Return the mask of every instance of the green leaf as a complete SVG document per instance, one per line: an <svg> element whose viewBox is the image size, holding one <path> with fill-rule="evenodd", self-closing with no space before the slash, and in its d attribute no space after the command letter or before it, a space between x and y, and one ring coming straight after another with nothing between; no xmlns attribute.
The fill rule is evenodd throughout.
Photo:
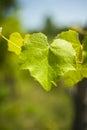
<svg viewBox="0 0 87 130"><path fill-rule="evenodd" d="M20 54L22 45L23 45L23 39L19 33L17 32L11 34L9 39L8 42L8 49L9 51L14 52L18 55Z"/></svg>
<svg viewBox="0 0 87 130"><path fill-rule="evenodd" d="M39 33L37 34L32 34L28 40L26 41L25 42L23 51L20 56L19 61L20 59L20 65L21 69L28 69L33 77L38 80L41 84L46 90L49 90L51 85L49 84L51 84L50 81L49 81L48 82L48 77L50 77L49 80L51 79L50 75L51 75L52 72L51 71L52 71L50 67L49 65L48 67L48 62L47 57L49 48L46 36L42 35L44 34ZM48 73L48 68L50 71L51 73Z"/></svg>
<svg viewBox="0 0 87 130"><path fill-rule="evenodd" d="M78 46L79 43L80 45L78 33L76 31L70 30L68 31L63 32L59 34L58 34L56 38L60 38L70 42L70 44L71 42L73 46Z"/></svg>
<svg viewBox="0 0 87 130"><path fill-rule="evenodd" d="M60 76L61 78L61 75L63 76L62 77L63 80L66 85L71 87L72 86L78 82L78 81L82 79L80 72L77 68L77 67L75 67L75 62L75 57L71 57L73 56L72 55L74 56L75 53L75 51L74 50L70 51L71 49L70 47L69 49L70 45L69 47L66 45L70 44L71 46L71 44L65 41L61 41L59 45L58 46L60 45L61 46L62 44L62 51L60 50L61 51L60 53L58 49L57 52L61 55L60 59L57 59L51 63L54 64L55 64L54 68L55 70L56 69L56 70L57 73L61 74ZM55 51L57 49L57 44L55 44L55 49L56 47ZM59 67L57 70L56 67L56 66ZM55 61L59 63L58 64L56 63L55 62ZM65 65L64 67L64 63L66 61ZM75 68L74 69L73 67L74 65ZM61 70L59 73L60 68L61 69ZM53 58L51 59L54 59L54 55ZM64 42L65 42L67 43L65 44ZM58 38L57 40L59 40ZM64 46L63 44L64 43ZM72 62L71 60L72 59ZM58 70L58 72L57 71Z"/></svg>
<svg viewBox="0 0 87 130"><path fill-rule="evenodd" d="M61 32L63 33L58 34L56 38L60 38L65 40L72 44L72 45L76 52L77 58L77 60L76 58L77 62L80 62L82 59L82 47L79 40L79 36L77 32L72 30L68 30L70 31Z"/></svg>
<svg viewBox="0 0 87 130"><path fill-rule="evenodd" d="M69 71L64 75L63 80L65 84L69 87L71 87L78 83L81 79L82 81L82 77L83 78L79 69L77 69L73 71Z"/></svg>
<svg viewBox="0 0 87 130"><path fill-rule="evenodd" d="M49 58L49 62L52 67L57 75L58 77L59 75L59 77L64 75L64 74L70 70L75 70L75 65L76 63L75 58L76 54L70 43L64 40L60 39L58 39L54 40L54 42L50 45Z"/></svg>
<svg viewBox="0 0 87 130"><path fill-rule="evenodd" d="M65 73L71 70L75 70L75 66L76 62L75 61L75 57L76 55L74 50L72 46L69 42L65 41L66 40L58 39L54 40L52 44L50 46L48 43L47 38L44 34L40 33L35 33L37 34L32 34L27 40L27 41L25 40L24 46L19 58L19 64L21 69L28 69L33 77L42 85L44 89L48 91L49 90L51 89L52 84L56 84L56 80L63 76L64 76Z"/></svg>
<svg viewBox="0 0 87 130"><path fill-rule="evenodd" d="M62 32L61 34L57 35L56 39L57 38L60 38L66 40L70 43L71 43L74 49L75 49L76 55L76 64L77 62L76 66L76 70L74 71L70 71L64 75L63 79L64 79L65 84L69 85L67 86L72 86L77 83L81 80L82 80L83 77L87 77L87 72L86 74L87 70L86 67L82 65L83 63L82 64L83 60L83 53L84 53L85 57L85 61L87 58L86 56L87 54L84 52L83 51L83 47L84 46L85 49L87 45L87 44L85 44L85 43L87 40L87 39L84 40L84 44L82 47L82 45L81 44L79 40L79 36L77 32L72 30L68 30L70 31Z"/></svg>

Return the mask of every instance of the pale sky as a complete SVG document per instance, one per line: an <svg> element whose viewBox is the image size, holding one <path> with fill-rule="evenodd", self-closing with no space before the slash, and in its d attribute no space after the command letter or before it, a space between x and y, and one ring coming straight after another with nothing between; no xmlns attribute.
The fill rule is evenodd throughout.
<svg viewBox="0 0 87 130"><path fill-rule="evenodd" d="M53 21L57 24L66 25L76 24L79 25L79 24L81 25L85 25L87 21L87 0L18 0L20 4L20 8L19 12L20 18L21 19L23 24L26 29L28 28L32 29L36 29L42 26L44 21L44 17L47 16L51 16Z"/></svg>

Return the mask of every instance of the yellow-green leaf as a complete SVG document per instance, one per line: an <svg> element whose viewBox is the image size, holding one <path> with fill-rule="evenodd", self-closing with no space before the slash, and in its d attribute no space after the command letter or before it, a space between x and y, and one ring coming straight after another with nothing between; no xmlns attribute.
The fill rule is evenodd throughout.
<svg viewBox="0 0 87 130"><path fill-rule="evenodd" d="M23 45L23 39L21 35L17 32L11 34L9 39L8 42L8 50L12 52L15 52L18 56L20 54L22 45Z"/></svg>
<svg viewBox="0 0 87 130"><path fill-rule="evenodd" d="M69 42L62 39L58 39L54 40L51 44L48 43L47 38L44 34L40 33L35 33L37 34L33 34L26 40L28 41L24 41L24 48L21 53L19 57L19 61L20 69L28 69L31 75L42 85L45 90L49 91L51 89L52 85L56 85L56 80L60 79L61 76L62 78L65 74L66 73L71 70L75 70L76 65L76 61L75 60L76 54L72 46Z"/></svg>

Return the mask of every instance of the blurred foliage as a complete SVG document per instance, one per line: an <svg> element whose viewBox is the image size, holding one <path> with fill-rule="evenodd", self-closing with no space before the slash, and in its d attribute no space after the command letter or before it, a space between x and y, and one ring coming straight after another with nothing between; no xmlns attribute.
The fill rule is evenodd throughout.
<svg viewBox="0 0 87 130"><path fill-rule="evenodd" d="M71 97L69 96L67 91L66 89L58 88L53 89L50 93L45 92L34 80L30 77L27 71L25 72L27 73L23 72L21 73L22 77L19 84L17 89L18 95L19 96L14 99L13 99L7 95L7 92L10 96L10 87L8 92L8 89L4 94L3 94L5 98L6 96L8 97L3 99L5 100L1 103L0 110L0 114L1 120L0 129L5 130L21 130L19 129L26 130L30 130L28 129L37 130L54 130L52 129L59 130L70 130L71 126L72 126L73 114L73 105ZM30 78L25 78L28 76Z"/></svg>
<svg viewBox="0 0 87 130"><path fill-rule="evenodd" d="M6 0L0 0L0 22L7 14L8 13L12 10L10 9L14 9L16 6L16 1L14 0L8 0L10 1Z"/></svg>
<svg viewBox="0 0 87 130"><path fill-rule="evenodd" d="M16 6L15 5L15 0L9 0L9 3L8 0L0 0L0 7L2 10L6 10L8 8Z"/></svg>

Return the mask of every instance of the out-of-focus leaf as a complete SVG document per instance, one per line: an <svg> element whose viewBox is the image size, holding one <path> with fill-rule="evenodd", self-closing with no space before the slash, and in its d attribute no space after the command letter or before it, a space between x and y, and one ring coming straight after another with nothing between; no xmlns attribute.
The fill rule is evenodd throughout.
<svg viewBox="0 0 87 130"><path fill-rule="evenodd" d="M20 54L22 45L23 45L23 39L19 33L17 32L13 33L10 35L10 37L8 43L8 50L12 52L15 52L18 56Z"/></svg>

